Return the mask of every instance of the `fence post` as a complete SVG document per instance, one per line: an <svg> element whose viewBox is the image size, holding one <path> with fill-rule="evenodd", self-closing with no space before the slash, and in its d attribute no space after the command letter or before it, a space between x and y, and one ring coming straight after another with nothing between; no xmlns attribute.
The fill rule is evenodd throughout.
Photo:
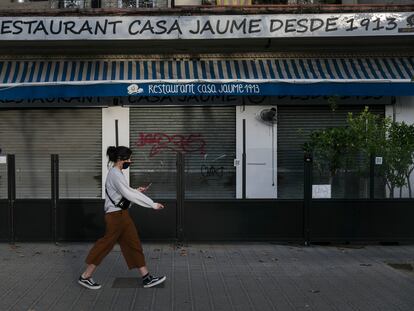
<svg viewBox="0 0 414 311"><path fill-rule="evenodd" d="M8 204L9 210L10 232L10 244L14 244L15 240L14 211L15 207L16 193L16 189L15 166L15 155L13 154L8 154L7 157L7 163L8 185Z"/></svg>
<svg viewBox="0 0 414 311"><path fill-rule="evenodd" d="M57 243L58 237L58 231L57 233L58 225L58 218L57 211L58 207L59 191L59 155L57 154L52 154L51 157L51 196L52 204L53 230L53 234L54 242Z"/></svg>
<svg viewBox="0 0 414 311"><path fill-rule="evenodd" d="M246 199L246 119L243 119L242 131L243 131L242 156L242 199Z"/></svg>
<svg viewBox="0 0 414 311"><path fill-rule="evenodd" d="M370 199L374 199L375 195L375 156L371 154L370 157L370 161L369 180L369 186L370 184L369 197Z"/></svg>
<svg viewBox="0 0 414 311"><path fill-rule="evenodd" d="M312 169L313 163L312 154L306 153L304 157L304 203L303 207L304 211L303 216L303 223L304 229L303 227L304 239L305 245L310 246L310 215L311 211L312 191Z"/></svg>
<svg viewBox="0 0 414 311"><path fill-rule="evenodd" d="M177 221L176 224L177 228L176 229L176 237L178 242L182 242L184 239L183 223L184 215L184 210L185 188L185 183L184 179L185 169L185 161L184 154L180 152L177 152L177 163L176 161L177 166L176 187L177 187L176 194L177 205L176 210L177 211L176 216Z"/></svg>

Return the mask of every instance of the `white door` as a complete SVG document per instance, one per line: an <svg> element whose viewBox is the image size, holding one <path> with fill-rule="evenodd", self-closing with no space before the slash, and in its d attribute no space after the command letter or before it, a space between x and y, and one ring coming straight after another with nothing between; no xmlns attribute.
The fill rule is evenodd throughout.
<svg viewBox="0 0 414 311"><path fill-rule="evenodd" d="M237 197L242 198L242 178L243 128L243 120L245 120L246 168L246 198L277 198L277 126L276 122L262 120L261 111L267 111L272 108L277 108L274 106L241 106L236 109L237 145L237 157L239 165L237 167Z"/></svg>

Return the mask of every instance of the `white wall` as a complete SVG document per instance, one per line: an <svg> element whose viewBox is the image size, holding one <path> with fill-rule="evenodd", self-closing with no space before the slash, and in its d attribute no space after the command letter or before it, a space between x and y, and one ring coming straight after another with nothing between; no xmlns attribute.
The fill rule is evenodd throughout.
<svg viewBox="0 0 414 311"><path fill-rule="evenodd" d="M395 106L386 106L386 116L390 117L394 120L398 122L402 122L403 121L408 124L414 124L414 96L405 96L403 97L397 97ZM407 187L402 188L402 197L407 197L409 196ZM400 189L396 189L394 193L394 198L400 198ZM410 183L414 189L414 174L412 174L410 179Z"/></svg>
<svg viewBox="0 0 414 311"><path fill-rule="evenodd" d="M102 185L106 185L105 182L108 171L108 159L106 155L107 148L110 146L116 146L116 141L115 120L118 120L118 131L119 145L129 147L129 108L121 107L111 107L107 108L103 108L102 113ZM123 170L124 174L129 182L129 170ZM102 198L106 197L105 196L105 187L103 186L102 189Z"/></svg>
<svg viewBox="0 0 414 311"><path fill-rule="evenodd" d="M274 131L272 135L272 126L263 122L258 119L258 115L262 110L271 108L273 106L238 106L236 109L236 140L237 158L240 163L236 169L237 187L236 194L237 198L242 198L242 163L243 141L243 119L246 119L246 198L277 198L277 124L272 125ZM274 148L272 149L272 138Z"/></svg>

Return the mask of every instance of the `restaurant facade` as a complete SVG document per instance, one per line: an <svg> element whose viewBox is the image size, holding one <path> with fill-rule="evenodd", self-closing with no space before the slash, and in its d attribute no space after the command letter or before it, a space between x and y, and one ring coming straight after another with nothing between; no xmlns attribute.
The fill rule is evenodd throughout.
<svg viewBox="0 0 414 311"><path fill-rule="evenodd" d="M284 13L282 9L252 10L247 14L235 8L218 10L170 9L163 11L67 11L63 14L33 12L33 14L5 13L0 17L0 42L2 50L0 65L0 239L4 241L86 241L95 239L103 233L103 205L105 177L108 170L107 146L128 145L133 151L133 165L125 173L132 187L152 184L147 195L166 205L166 209L160 212L135 206L129 210L145 240L261 240L295 242L404 242L414 240L414 230L410 220L414 214L408 185L396 190L393 199L383 182L368 171L363 175L352 172L329 181L318 179L315 160L302 149L311 132L319 129L345 126L349 112L356 115L369 106L369 112L398 121L414 123L414 8L408 5L389 12L361 12L354 8L344 13L340 9L327 13ZM382 165L378 154L376 165Z"/></svg>

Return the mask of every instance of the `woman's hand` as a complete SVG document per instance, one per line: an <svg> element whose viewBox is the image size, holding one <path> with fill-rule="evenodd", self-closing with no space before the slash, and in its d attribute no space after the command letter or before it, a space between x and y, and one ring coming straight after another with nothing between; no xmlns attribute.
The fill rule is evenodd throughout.
<svg viewBox="0 0 414 311"><path fill-rule="evenodd" d="M136 189L140 192L145 192L147 189L147 187L142 187L142 186Z"/></svg>
<svg viewBox="0 0 414 311"><path fill-rule="evenodd" d="M159 203L155 203L156 205L154 208L154 209L159 210L164 208L164 206L163 205Z"/></svg>

